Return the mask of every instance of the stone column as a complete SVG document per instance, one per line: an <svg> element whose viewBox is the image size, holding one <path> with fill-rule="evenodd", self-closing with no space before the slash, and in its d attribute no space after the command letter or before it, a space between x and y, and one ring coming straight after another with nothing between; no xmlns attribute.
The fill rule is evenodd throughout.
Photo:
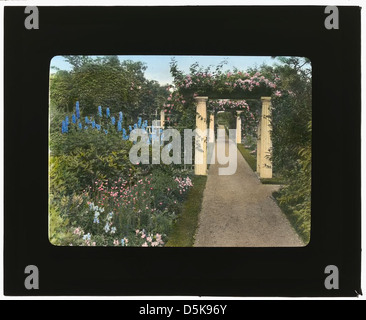
<svg viewBox="0 0 366 320"><path fill-rule="evenodd" d="M207 108L206 104L209 97L195 97L196 105L196 124L195 147L195 175L207 175Z"/></svg>
<svg viewBox="0 0 366 320"><path fill-rule="evenodd" d="M260 131L261 135L260 144L260 178L272 178L272 161L267 157L271 156L272 149L271 132L270 134L271 128L270 122L271 110L270 111L271 103L271 97L261 97L262 105L261 127Z"/></svg>
<svg viewBox="0 0 366 320"><path fill-rule="evenodd" d="M160 124L163 129L165 125L165 112L163 108L160 113Z"/></svg>
<svg viewBox="0 0 366 320"><path fill-rule="evenodd" d="M214 124L215 118L214 113L212 113L210 114L209 131L209 142L212 143L214 142L215 133L214 132Z"/></svg>
<svg viewBox="0 0 366 320"><path fill-rule="evenodd" d="M214 112L211 112L209 118L209 130L208 135L207 154L207 163L210 164L214 164L215 162L215 119Z"/></svg>
<svg viewBox="0 0 366 320"><path fill-rule="evenodd" d="M241 143L242 139L242 132L241 128L242 124L240 115L242 111L237 111L236 124L236 143L239 144Z"/></svg>
<svg viewBox="0 0 366 320"><path fill-rule="evenodd" d="M256 170L258 174L260 174L261 160L261 122L260 120L258 125L257 132L257 168Z"/></svg>

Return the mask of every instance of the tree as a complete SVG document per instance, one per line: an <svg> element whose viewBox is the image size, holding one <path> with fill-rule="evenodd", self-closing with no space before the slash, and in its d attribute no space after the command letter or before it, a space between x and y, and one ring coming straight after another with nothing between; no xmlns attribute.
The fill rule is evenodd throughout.
<svg viewBox="0 0 366 320"><path fill-rule="evenodd" d="M84 115L94 115L97 111L99 105L104 108L109 107L112 113L116 113L122 111L126 116L126 118L136 122L138 116L142 114L150 114L157 108L161 107L162 102L166 94L163 88L161 88L157 82L147 80L144 75L146 67L142 62L136 62L128 60L120 62L118 56L106 56L93 58L86 56L64 56L65 60L72 65L72 71L58 71L52 76L51 83L51 103L59 109L65 112L73 110L76 101L80 101L80 108Z"/></svg>

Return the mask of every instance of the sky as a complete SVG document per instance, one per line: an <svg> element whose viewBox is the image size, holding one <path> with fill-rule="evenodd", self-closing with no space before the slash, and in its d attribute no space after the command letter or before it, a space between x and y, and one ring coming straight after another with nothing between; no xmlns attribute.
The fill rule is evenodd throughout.
<svg viewBox="0 0 366 320"><path fill-rule="evenodd" d="M118 56L121 61L125 60L140 61L145 63L147 67L145 73L145 77L150 80L156 80L162 85L171 84L173 79L170 74L170 60L174 57L178 64L178 68L185 73L189 73L189 68L193 63L198 62L200 66L205 67L203 68L210 66L215 67L220 63L225 60L228 62L224 65L223 70L231 70L235 67L240 70L245 70L250 67L259 66L264 63L272 65L276 60L268 56L187 56L155 55L131 55L129 56L125 55L123 56ZM52 67L56 67L62 70L70 70L73 68L65 60L62 56L56 56L51 60L51 73L55 72Z"/></svg>

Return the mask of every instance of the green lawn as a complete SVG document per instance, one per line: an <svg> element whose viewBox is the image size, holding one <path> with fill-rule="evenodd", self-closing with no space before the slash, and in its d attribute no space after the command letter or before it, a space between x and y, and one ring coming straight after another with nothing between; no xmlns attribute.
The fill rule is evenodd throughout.
<svg viewBox="0 0 366 320"><path fill-rule="evenodd" d="M194 238L196 231L198 223L198 219L201 208L203 196L203 192L206 186L207 176L195 176L192 181L193 181L193 187L189 191L188 197L183 205L182 211L173 228L172 232L166 245L166 247L192 247L194 243Z"/></svg>
<svg viewBox="0 0 366 320"><path fill-rule="evenodd" d="M275 177L271 178L261 178L260 180L262 184L276 184L280 185L285 184L285 182L283 178L279 177Z"/></svg>
<svg viewBox="0 0 366 320"><path fill-rule="evenodd" d="M256 172L256 159L251 153L250 155L250 150L246 149L243 144L237 144L238 149L253 171ZM284 184L284 179L278 176L274 176L274 177L269 179L267 178L261 178L260 180L262 184Z"/></svg>
<svg viewBox="0 0 366 320"><path fill-rule="evenodd" d="M252 155L251 155L249 150L245 148L242 144L237 144L237 147L242 155L249 165L254 172L256 171L256 158Z"/></svg>

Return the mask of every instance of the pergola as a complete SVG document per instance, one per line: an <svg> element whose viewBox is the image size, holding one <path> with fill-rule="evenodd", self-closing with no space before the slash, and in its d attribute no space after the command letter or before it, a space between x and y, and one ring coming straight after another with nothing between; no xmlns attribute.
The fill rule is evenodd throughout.
<svg viewBox="0 0 366 320"><path fill-rule="evenodd" d="M262 113L258 127L257 150L257 171L261 179L262 178L272 178L272 168L271 153L272 145L270 132L271 128L270 124L271 110L271 97L267 96L261 96L260 99L262 103ZM207 102L209 98L208 96L195 96L196 108L196 128L204 132L204 130L209 129L209 132L213 132L214 128L215 115L211 112L208 122L207 111ZM207 139L198 139L196 148L196 152L202 153L204 161L201 163L195 164L195 175L207 175ZM238 110L236 117L236 143L241 143L242 132L241 119L240 115L242 111ZM209 128L206 127L209 122Z"/></svg>
<svg viewBox="0 0 366 320"><path fill-rule="evenodd" d="M207 175L207 142L213 143L213 135L208 134L208 142L206 134L202 137L199 135L203 132L214 132L215 113L211 112L208 117L207 106L208 99L217 100L261 100L261 115L257 130L257 172L260 178L272 178L272 166L271 155L272 149L271 132L271 96L273 92L273 87L267 86L255 86L251 89L245 90L238 88L234 90L218 89L193 88L184 90L183 94L188 97L194 97L194 101L196 112L196 141L195 152L199 154L199 158L204 160L195 164L195 175ZM241 143L242 132L241 119L240 114L244 111L236 110L236 143ZM160 125L164 128L165 118L164 110L161 110L160 119ZM202 93L195 96L197 91Z"/></svg>

